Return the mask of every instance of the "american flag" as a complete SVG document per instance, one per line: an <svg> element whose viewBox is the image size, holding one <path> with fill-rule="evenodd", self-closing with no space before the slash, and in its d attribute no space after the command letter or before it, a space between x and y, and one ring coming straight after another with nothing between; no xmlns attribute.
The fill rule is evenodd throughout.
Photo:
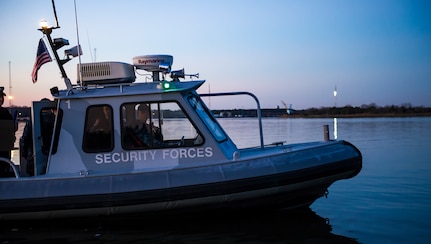
<svg viewBox="0 0 431 244"><path fill-rule="evenodd" d="M42 65L48 62L51 62L52 60L44 42L42 38L41 38L39 42L38 48L37 51L36 60L33 68L32 75L32 80L34 84L35 82L36 84L37 80L38 71Z"/></svg>

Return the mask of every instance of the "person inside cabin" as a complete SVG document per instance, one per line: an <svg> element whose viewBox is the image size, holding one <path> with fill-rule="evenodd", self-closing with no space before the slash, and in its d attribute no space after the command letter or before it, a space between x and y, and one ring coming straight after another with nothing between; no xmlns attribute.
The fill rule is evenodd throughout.
<svg viewBox="0 0 431 244"><path fill-rule="evenodd" d="M173 143L164 142L160 129L152 124L150 120L149 124L148 121L150 118L150 108L147 104L143 104L138 107L137 113L137 124L134 129L134 132L136 136L142 143L144 147L168 147L176 144Z"/></svg>
<svg viewBox="0 0 431 244"><path fill-rule="evenodd" d="M90 132L106 132L110 131L112 127L111 122L112 121L111 116L111 110L109 106L103 106L102 109L102 113L97 114L97 116L93 124L90 128Z"/></svg>
<svg viewBox="0 0 431 244"><path fill-rule="evenodd" d="M4 87L0 87L0 120L12 121L14 120L13 116L9 113L8 109L4 108L3 106L5 99L6 94L4 92ZM7 127L4 129L10 130L14 130L12 131L4 131L3 132L4 128L2 128L1 134L2 140L6 140L2 137L9 137L10 133L15 133L18 127L17 128L17 123L12 123L14 124L14 128ZM0 176L3 175L10 173L10 167L7 163L1 162L0 165ZM0 157L5 158L9 160L11 159L11 151L9 150L4 150L0 151ZM5 135L2 134L5 133Z"/></svg>
<svg viewBox="0 0 431 244"><path fill-rule="evenodd" d="M123 114L122 124L123 128L122 139L123 144L126 149L142 148L144 145L142 141L135 135L135 128L137 125L135 106L135 104L127 104L122 106L122 116Z"/></svg>
<svg viewBox="0 0 431 244"><path fill-rule="evenodd" d="M83 144L84 151L89 152L94 152L111 151L114 146L114 134L112 112L112 108L108 105L92 105L87 108L86 117L86 125Z"/></svg>

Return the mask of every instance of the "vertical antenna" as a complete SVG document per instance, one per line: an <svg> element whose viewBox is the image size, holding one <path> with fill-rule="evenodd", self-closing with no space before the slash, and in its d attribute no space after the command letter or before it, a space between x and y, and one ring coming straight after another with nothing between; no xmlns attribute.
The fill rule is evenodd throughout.
<svg viewBox="0 0 431 244"><path fill-rule="evenodd" d="M12 91L11 75L11 61L9 61L9 94L8 98L9 102L9 108L13 107L12 106L12 98L13 100Z"/></svg>
<svg viewBox="0 0 431 244"><path fill-rule="evenodd" d="M79 37L78 22L77 17L76 0L74 0L75 16L76 31L77 37L78 46L78 50L79 56L78 54L79 62L78 66L79 76L79 84L83 85L82 82L82 78L81 61L81 53Z"/></svg>
<svg viewBox="0 0 431 244"><path fill-rule="evenodd" d="M58 20L55 6L54 0L52 0L52 3L54 14L56 25L55 29L56 28L59 28Z"/></svg>
<svg viewBox="0 0 431 244"><path fill-rule="evenodd" d="M334 95L334 107L337 107L337 102L336 98L337 94L337 88L336 85L333 93Z"/></svg>
<svg viewBox="0 0 431 244"><path fill-rule="evenodd" d="M209 99L208 103L209 107L208 105L209 109L211 109L211 96L209 96L208 99ZM208 93L211 94L210 85L210 83L208 83Z"/></svg>
<svg viewBox="0 0 431 244"><path fill-rule="evenodd" d="M93 54L91 50L92 49L91 46L89 35L88 30L87 28L87 36L90 52L92 62L95 62L93 58Z"/></svg>

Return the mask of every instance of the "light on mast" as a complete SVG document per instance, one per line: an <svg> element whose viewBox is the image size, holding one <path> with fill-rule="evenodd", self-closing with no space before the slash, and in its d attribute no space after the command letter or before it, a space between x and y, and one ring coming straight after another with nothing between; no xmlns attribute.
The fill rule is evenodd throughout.
<svg viewBox="0 0 431 244"><path fill-rule="evenodd" d="M337 94L337 90L336 85L333 93L334 95L334 107L336 107L337 106L336 101L337 103L336 98Z"/></svg>
<svg viewBox="0 0 431 244"><path fill-rule="evenodd" d="M48 22L45 20L41 20L40 23L41 28L43 29L47 29L48 27Z"/></svg>

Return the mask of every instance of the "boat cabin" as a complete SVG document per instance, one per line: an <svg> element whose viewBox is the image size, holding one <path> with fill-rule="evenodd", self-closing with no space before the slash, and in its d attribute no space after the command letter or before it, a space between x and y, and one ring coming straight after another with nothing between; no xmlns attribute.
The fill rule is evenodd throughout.
<svg viewBox="0 0 431 244"><path fill-rule="evenodd" d="M82 64L82 81L86 86L76 86L71 90L60 91L56 88L50 89L55 101L46 100L32 103L32 124L33 158L28 159L27 164L34 164L26 167L29 175L98 174L108 174L141 171L150 171L196 165L205 161L208 165L213 161L218 163L222 160L231 160L237 148L219 125L196 91L204 82L203 80L182 82L178 79L184 77L184 70L171 72L171 81L166 80L166 72L172 64L172 55L148 55L134 58L134 65L116 62ZM135 69L143 69L153 73L153 82L135 82Z"/></svg>
<svg viewBox="0 0 431 244"><path fill-rule="evenodd" d="M203 161L207 163L231 159L237 148L219 125L196 91L205 81L192 81L182 82L178 79L184 77L183 71L172 73L173 80L158 80L159 73L165 77L159 65L163 65L168 58L167 66L171 67L172 55L148 55L135 58L135 66L125 63L111 62L82 64L82 75L85 86L78 86L71 90L60 91L54 87L51 91L55 101L46 100L33 102L32 123L33 158L28 158L26 163L31 165L27 173L31 175L86 174L106 174L167 169L193 165ZM149 82L135 82L134 68L151 71L156 80ZM146 66L144 62L152 64Z"/></svg>

